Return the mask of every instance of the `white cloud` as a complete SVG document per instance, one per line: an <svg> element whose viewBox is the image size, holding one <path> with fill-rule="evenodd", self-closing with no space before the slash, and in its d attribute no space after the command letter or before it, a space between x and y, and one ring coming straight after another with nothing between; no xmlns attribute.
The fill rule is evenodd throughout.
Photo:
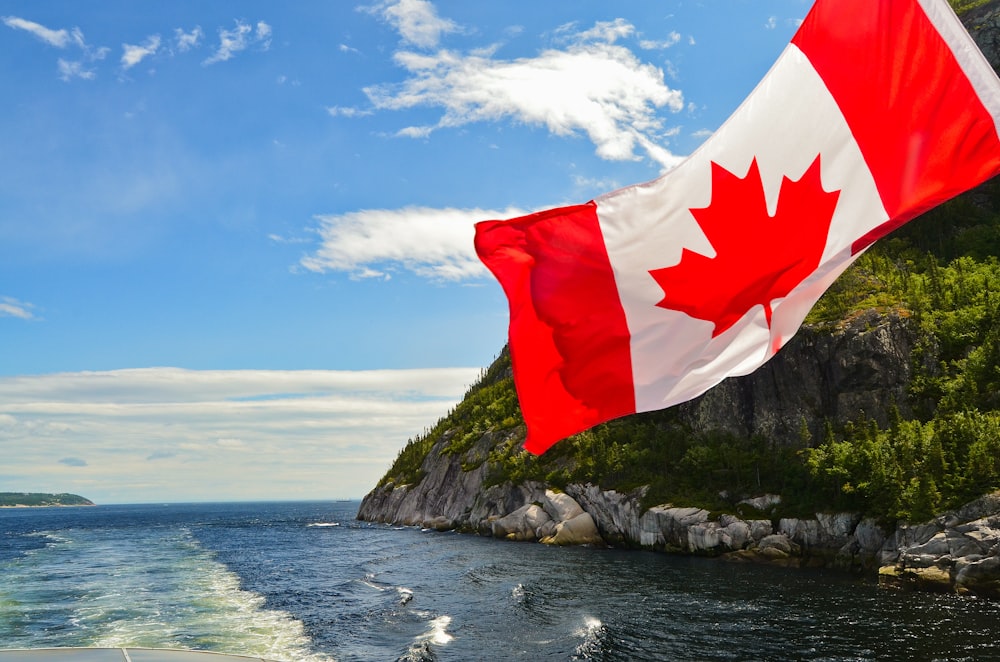
<svg viewBox="0 0 1000 662"><path fill-rule="evenodd" d="M366 110L350 107L331 106L326 108L329 115L336 117L338 116L347 117L359 117L371 115L374 111L370 110Z"/></svg>
<svg viewBox="0 0 1000 662"><path fill-rule="evenodd" d="M57 48L65 48L72 43L77 43L77 39L82 40L82 35L76 29L72 36L69 31L65 29L53 30L35 22L17 17L9 16L3 18L3 22L9 27L26 31L32 34L39 39L48 44Z"/></svg>
<svg viewBox="0 0 1000 662"><path fill-rule="evenodd" d="M425 138L429 137L432 131L431 127L424 126L422 127L413 126L409 127L405 127L394 134L399 137L418 138Z"/></svg>
<svg viewBox="0 0 1000 662"><path fill-rule="evenodd" d="M270 46L272 34L272 28L265 22L259 21L255 27L240 20L235 20L236 26L231 30L219 29L219 45L215 53L203 61L203 66L231 59L235 54L255 45L259 46L263 50L267 50Z"/></svg>
<svg viewBox="0 0 1000 662"><path fill-rule="evenodd" d="M635 34L635 27L630 23L620 18L610 21L599 21L590 29L570 35L570 38L577 43L581 43L593 41L599 41L609 43L614 43L620 38L625 38ZM565 31L567 26L563 26Z"/></svg>
<svg viewBox="0 0 1000 662"><path fill-rule="evenodd" d="M558 136L571 136L583 131L595 145L598 156L610 160L637 160L635 149L640 148L667 169L682 160L659 145L664 128L656 110L663 108L676 112L683 108L682 93L666 86L662 70L639 61L631 51L612 42L632 30L625 22L610 22L578 34L574 44L563 50L549 49L532 58L499 61L481 53L471 54L442 50L430 55L406 51L396 53L395 61L411 75L400 84L370 86L364 89L375 109L400 110L423 106L442 108L443 114L436 124L402 129L398 135L425 137L436 129L461 126L472 122L509 120L543 126Z"/></svg>
<svg viewBox="0 0 1000 662"><path fill-rule="evenodd" d="M180 28L176 28L174 32L175 36L175 46L179 52L186 52L198 46L200 41L203 36L203 32L200 26L196 26L189 33Z"/></svg>
<svg viewBox="0 0 1000 662"><path fill-rule="evenodd" d="M64 49L74 45L83 51L83 60L73 61L61 58L56 61L60 79L67 82L75 78L90 80L96 78L96 73L93 68L88 68L87 63L104 59L110 50L106 47L93 48L86 44L82 31L78 28L53 30L35 22L16 17L9 16L2 18L3 23L12 28L27 31L46 43L57 48Z"/></svg>
<svg viewBox="0 0 1000 662"><path fill-rule="evenodd" d="M96 72L92 69L88 69L84 63L80 61L69 61L59 58L57 64L60 79L68 82L74 78L78 78L86 80L93 80L96 76Z"/></svg>
<svg viewBox="0 0 1000 662"><path fill-rule="evenodd" d="M271 44L272 30L270 25L262 21L258 21L256 28L256 32L254 36L254 41L260 44L261 50L268 50Z"/></svg>
<svg viewBox="0 0 1000 662"><path fill-rule="evenodd" d="M0 297L0 317L16 317L21 319L30 320L37 319L32 310L34 307L32 304L9 297Z"/></svg>
<svg viewBox="0 0 1000 662"><path fill-rule="evenodd" d="M769 30L774 30L777 26L777 16L770 16L765 24L765 28Z"/></svg>
<svg viewBox="0 0 1000 662"><path fill-rule="evenodd" d="M272 233L267 236L272 241L279 244L296 244L311 243L311 240L301 237L288 237Z"/></svg>
<svg viewBox="0 0 1000 662"><path fill-rule="evenodd" d="M622 184L615 179L607 178L594 178L577 175L573 177L574 185L589 198L593 198L604 193L621 188Z"/></svg>
<svg viewBox="0 0 1000 662"><path fill-rule="evenodd" d="M459 28L453 21L439 17L433 5L426 0L395 0L379 3L367 11L380 17L391 25L398 31L405 42L423 48L432 48L438 45L443 34L456 32Z"/></svg>
<svg viewBox="0 0 1000 662"><path fill-rule="evenodd" d="M25 490L76 492L102 502L275 498L309 498L359 496L373 487L407 440L432 425L456 403L479 374L479 368L347 371L269 371L265 370L195 371L172 368L141 369L9 377L0 377L0 453L4 458L4 473Z"/></svg>
<svg viewBox="0 0 1000 662"><path fill-rule="evenodd" d="M159 35L152 35L146 39L145 44L139 45L123 44L123 54L121 58L122 67L126 70L138 64L144 59L155 54L160 47L161 39Z"/></svg>
<svg viewBox="0 0 1000 662"><path fill-rule="evenodd" d="M407 270L420 276L437 280L456 281L488 275L475 253L473 244L474 223L485 220L510 218L526 214L524 210L441 209L411 207L399 210L365 210L338 215L318 217L321 246L315 253L302 259L301 265L315 272L337 271L346 272L354 278L385 278L395 270Z"/></svg>
<svg viewBox="0 0 1000 662"><path fill-rule="evenodd" d="M640 47L646 50L652 50L665 49L675 45L681 41L681 35L675 31L674 32L669 33L666 39L660 40L641 40L639 43Z"/></svg>

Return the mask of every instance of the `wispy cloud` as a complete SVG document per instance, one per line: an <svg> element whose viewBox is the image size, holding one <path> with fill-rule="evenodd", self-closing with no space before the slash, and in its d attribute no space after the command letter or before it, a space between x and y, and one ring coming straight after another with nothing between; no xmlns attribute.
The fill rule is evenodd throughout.
<svg viewBox="0 0 1000 662"><path fill-rule="evenodd" d="M32 21L12 16L2 18L3 23L9 27L29 32L42 41L57 48L65 48L72 43L83 46L82 33L76 28L71 32L65 29L54 30Z"/></svg>
<svg viewBox="0 0 1000 662"><path fill-rule="evenodd" d="M426 0L393 0L379 3L367 10L392 25L400 34L404 42L422 48L433 48L438 45L443 34L459 31L458 26L453 21L438 16L435 7Z"/></svg>
<svg viewBox="0 0 1000 662"><path fill-rule="evenodd" d="M88 67L81 61L68 61L59 57L57 64L60 79L67 82L75 78L86 80L91 80L96 77L96 73L94 69Z"/></svg>
<svg viewBox="0 0 1000 662"><path fill-rule="evenodd" d="M367 109L361 109L350 107L331 106L326 109L329 115L336 117L359 117L371 115L374 111Z"/></svg>
<svg viewBox="0 0 1000 662"><path fill-rule="evenodd" d="M200 26L196 26L189 33L180 28L175 28L174 33L175 37L174 42L177 51L183 53L196 48L199 44L203 36L203 32Z"/></svg>
<svg viewBox="0 0 1000 662"><path fill-rule="evenodd" d="M594 178L576 175L573 178L574 186L583 193L584 197L593 198L603 193L620 188L623 185L618 180L611 178Z"/></svg>
<svg viewBox="0 0 1000 662"><path fill-rule="evenodd" d="M256 45L262 50L267 50L270 46L272 34L272 27L264 21L258 21L255 27L238 19L234 28L230 30L219 29L219 45L214 54L208 58L204 60L202 64L207 65L229 60L238 53Z"/></svg>
<svg viewBox="0 0 1000 662"><path fill-rule="evenodd" d="M138 64L144 59L155 54L160 47L161 39L159 35L150 35L142 45L123 44L123 54L121 58L122 67L126 70Z"/></svg>
<svg viewBox="0 0 1000 662"><path fill-rule="evenodd" d="M14 16L7 16L0 19L8 27L30 33L42 42L59 49L78 48L83 52L80 59L58 58L57 67L59 77L66 82L75 79L92 80L98 75L93 63L104 59L111 50L106 47L93 47L87 44L79 27L53 29L33 21ZM165 43L159 34L150 35L142 44L122 43L121 70L129 70L144 60L162 51L171 56L193 50L201 44L204 34L200 25L188 30L175 27L173 39ZM204 60L203 64L207 65L231 59L238 53L252 47L261 50L268 50L271 44L272 28L267 22L259 21L254 25L237 19L233 29L219 28L219 43L213 54Z"/></svg>
<svg viewBox="0 0 1000 662"><path fill-rule="evenodd" d="M639 44L642 49L649 50L656 50L669 48L679 43L680 43L682 36L677 32L675 31L668 34L666 39L658 40L654 40L646 39L640 40Z"/></svg>
<svg viewBox="0 0 1000 662"><path fill-rule="evenodd" d="M14 317L26 320L32 320L37 319L33 312L34 305L9 297L0 297L0 317Z"/></svg>
<svg viewBox="0 0 1000 662"><path fill-rule="evenodd" d="M395 60L410 76L401 83L369 86L363 89L376 110L400 110L422 107L440 108L444 112L435 124L402 127L396 135L423 138L440 129L457 127L476 122L509 120L544 127L557 136L570 136L583 132L594 144L599 157L610 160L637 160L637 148L667 169L682 160L661 145L667 133L657 111L662 108L675 112L683 110L683 94L665 85L663 72L653 65L641 62L629 49L614 42L634 34L634 26L620 19L597 24L588 30L572 32L566 27L559 30L559 39L570 44L562 49L547 49L535 57L507 60L495 59L489 51L465 53L443 49L431 54L403 50L395 54Z"/></svg>
<svg viewBox="0 0 1000 662"><path fill-rule="evenodd" d="M318 217L321 246L312 254L300 260L303 267L316 272L336 271L348 273L352 278L389 278L393 272L406 271L434 280L457 281L488 275L473 249L474 223L478 221L519 216L527 212L519 209L494 210L472 209L438 209L422 207L411 207L398 210L378 209Z"/></svg>
<svg viewBox="0 0 1000 662"><path fill-rule="evenodd" d="M620 39L628 37L635 33L635 26L621 18L617 18L612 21L598 21L592 28L582 31L576 31L574 23L562 26L557 32L563 34L570 40L577 43L592 41L600 41L608 43L614 43Z"/></svg>
<svg viewBox="0 0 1000 662"><path fill-rule="evenodd" d="M349 371L191 371L171 367L0 378L0 453L4 458L4 471L27 489L74 491L99 500L136 501L167 499L270 498L305 498L321 496L361 496L379 479L406 440L432 425L454 405L479 374L479 368Z"/></svg>
<svg viewBox="0 0 1000 662"><path fill-rule="evenodd" d="M96 77L96 70L89 65L96 61L104 59L109 51L107 47L94 48L86 43L82 32L78 27L54 30L35 22L17 17L9 16L3 18L3 23L9 27L29 32L42 41L59 49L65 49L75 46L82 50L82 60L70 60L62 57L57 60L57 69L59 73L59 78L67 82L77 78L90 81Z"/></svg>

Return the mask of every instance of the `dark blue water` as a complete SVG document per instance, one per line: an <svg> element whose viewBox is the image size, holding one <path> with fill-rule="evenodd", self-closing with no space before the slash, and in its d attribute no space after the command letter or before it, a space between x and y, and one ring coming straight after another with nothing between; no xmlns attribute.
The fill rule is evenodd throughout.
<svg viewBox="0 0 1000 662"><path fill-rule="evenodd" d="M647 553L544 546L354 522L357 503L303 503L100 506L95 508L0 509L0 648L67 646L141 646L189 648L256 655L286 661L373 660L1000 660L1000 605L986 600L889 591L836 573L780 569Z"/></svg>

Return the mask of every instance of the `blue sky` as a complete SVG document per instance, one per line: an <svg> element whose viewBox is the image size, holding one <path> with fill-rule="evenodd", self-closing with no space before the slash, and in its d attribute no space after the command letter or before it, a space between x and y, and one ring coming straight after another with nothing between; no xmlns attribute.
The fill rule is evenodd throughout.
<svg viewBox="0 0 1000 662"><path fill-rule="evenodd" d="M75 491L102 502L358 497L372 487L404 443L443 416L500 350L506 338L507 301L472 252L472 223L590 199L617 187L654 178L687 156L730 115L775 61L809 8L807 0L478 2L403 0L376 2L14 2L0 9L0 334L0 490Z"/></svg>

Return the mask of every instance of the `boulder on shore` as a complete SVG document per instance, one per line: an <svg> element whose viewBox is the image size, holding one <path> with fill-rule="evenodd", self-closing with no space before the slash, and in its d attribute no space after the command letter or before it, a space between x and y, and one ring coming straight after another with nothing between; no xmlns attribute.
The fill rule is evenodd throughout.
<svg viewBox="0 0 1000 662"><path fill-rule="evenodd" d="M544 544L563 545L603 545L604 542L591 515L582 511L580 514L557 524L552 535L541 540Z"/></svg>

